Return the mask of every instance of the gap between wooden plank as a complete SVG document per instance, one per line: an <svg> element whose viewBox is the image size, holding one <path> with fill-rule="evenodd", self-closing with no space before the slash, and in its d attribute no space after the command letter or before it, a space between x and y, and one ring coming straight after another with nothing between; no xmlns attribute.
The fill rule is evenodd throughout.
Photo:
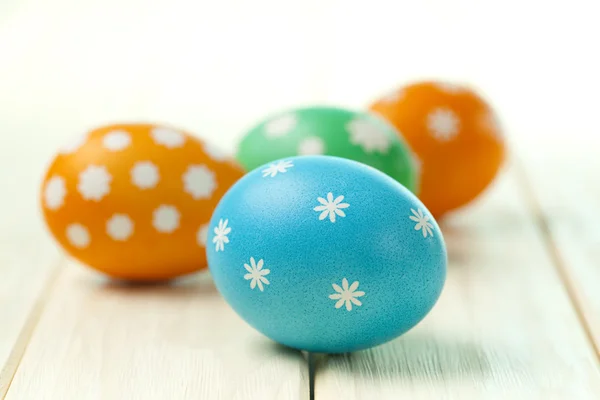
<svg viewBox="0 0 600 400"><path fill-rule="evenodd" d="M10 388L11 384L32 336L39 321L40 317L53 289L61 270L64 260L59 260L52 268L47 280L35 302L17 338L4 366L0 372L0 399L4 400Z"/></svg>
<svg viewBox="0 0 600 400"><path fill-rule="evenodd" d="M315 388L314 386L315 382L316 358L317 354L308 352L310 353L306 353L306 359L308 363L309 377L309 400L315 400Z"/></svg>
<svg viewBox="0 0 600 400"><path fill-rule="evenodd" d="M546 247L552 259L554 265L564 285L565 289L576 312L577 316L590 344L594 350L600 368L600 345L595 342L591 327L588 322L577 294L579 291L559 250L549 225L548 218L543 211L539 200L532 189L531 185L531 181L526 172L523 162L517 158L516 163L517 177L521 190L531 212L535 216L534 221L537 224Z"/></svg>

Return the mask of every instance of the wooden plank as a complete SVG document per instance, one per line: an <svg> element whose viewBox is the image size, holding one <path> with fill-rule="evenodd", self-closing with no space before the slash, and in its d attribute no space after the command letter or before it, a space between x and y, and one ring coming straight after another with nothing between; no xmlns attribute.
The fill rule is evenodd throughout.
<svg viewBox="0 0 600 400"><path fill-rule="evenodd" d="M220 297L207 274L196 275L175 285L122 286L103 279L71 263L62 272L8 393L7 400L26 399L102 399L113 400L216 399L303 400L308 398L308 367L301 353L283 349L256 332L240 319Z"/></svg>
<svg viewBox="0 0 600 400"><path fill-rule="evenodd" d="M355 354L325 358L316 368L316 400L397 399L401 398L426 399L595 399L600 398L600 377L597 360L576 315L532 217L520 196L514 174L511 168L481 202L447 219L442 225L448 245L450 265L447 284L439 303L425 320L411 332L388 344Z"/></svg>
<svg viewBox="0 0 600 400"><path fill-rule="evenodd" d="M50 287L56 274L55 268L58 257L55 248L47 246L46 242L36 244L29 238L20 237L16 238L3 235L0 239L0 269L1 273L0 282L0 399L4 398L42 310Z"/></svg>
<svg viewBox="0 0 600 400"><path fill-rule="evenodd" d="M563 275L570 293L595 344L596 352L600 358L600 290L598 290L600 279L600 160L594 146L590 146L589 137L571 135L567 146L560 140L546 140L545 151L540 152L538 143L524 141L520 143L519 150L523 157L522 163L526 168L523 174L524 183L528 189L533 207L538 209L539 215L560 270Z"/></svg>

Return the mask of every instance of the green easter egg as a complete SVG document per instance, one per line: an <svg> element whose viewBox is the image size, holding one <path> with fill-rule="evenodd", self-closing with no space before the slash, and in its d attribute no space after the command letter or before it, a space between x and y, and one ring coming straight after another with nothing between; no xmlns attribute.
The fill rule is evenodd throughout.
<svg viewBox="0 0 600 400"><path fill-rule="evenodd" d="M382 171L402 184L414 193L418 188L418 166L414 154L403 140L395 128L382 119L370 113L323 106L294 109L279 113L268 118L248 131L239 144L236 157L246 170L252 170L273 160L300 155L315 155L320 154L341 157L360 162Z"/></svg>

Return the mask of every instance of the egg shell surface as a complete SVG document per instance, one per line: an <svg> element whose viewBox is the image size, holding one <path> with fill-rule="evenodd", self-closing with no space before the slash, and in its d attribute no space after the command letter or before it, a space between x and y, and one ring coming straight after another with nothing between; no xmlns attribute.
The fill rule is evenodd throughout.
<svg viewBox="0 0 600 400"><path fill-rule="evenodd" d="M491 184L501 168L505 155L505 142L497 115L485 100L473 90L466 86L446 82L427 81L413 83L393 91L372 104L370 109L390 122L409 144L421 162L419 197L436 218L467 204L476 198Z"/></svg>
<svg viewBox="0 0 600 400"><path fill-rule="evenodd" d="M418 191L419 174L413 153L392 125L379 117L365 112L326 106L314 106L284 111L270 116L248 131L239 144L236 157L246 170L251 170L271 161L299 155L331 155L361 162L382 171L398 181L414 192Z"/></svg>
<svg viewBox="0 0 600 400"><path fill-rule="evenodd" d="M219 291L236 312L253 327L275 341L290 347L313 352L340 353L364 349L384 343L409 330L425 317L439 298L445 281L447 259L445 243L438 225L421 202L407 189L392 178L369 166L342 158L327 156L300 156L277 161L254 170L232 186L219 203L212 218L207 253L210 270Z"/></svg>
<svg viewBox="0 0 600 400"><path fill-rule="evenodd" d="M173 278L206 268L205 243L210 217L219 200L229 187L243 175L243 170L233 159L209 144L181 130L168 126L148 124L116 124L101 127L90 132L60 151L53 160L43 181L41 193L41 204L45 221L51 233L66 252L83 263L112 277L130 280L153 281Z"/></svg>

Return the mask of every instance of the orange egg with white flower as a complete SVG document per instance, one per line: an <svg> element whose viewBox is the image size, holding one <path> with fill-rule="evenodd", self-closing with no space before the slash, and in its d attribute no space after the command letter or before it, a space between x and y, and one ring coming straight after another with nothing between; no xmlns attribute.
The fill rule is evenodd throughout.
<svg viewBox="0 0 600 400"><path fill-rule="evenodd" d="M41 204L46 225L53 236L66 252L81 262L109 276L129 280L151 281L169 279L195 272L206 267L205 247L209 221L215 206L230 186L243 176L243 170L233 159L213 146L187 132L170 126L147 124L115 124L95 129L61 150L53 160L44 178L41 193Z"/></svg>
<svg viewBox="0 0 600 400"><path fill-rule="evenodd" d="M469 203L480 195L493 181L499 172L505 157L505 141L496 114L489 104L474 90L466 86L442 82L428 81L414 83L390 92L371 105L370 109L384 118L393 125L408 143L419 161L420 169L420 186L419 197L435 217L439 218L449 212Z"/></svg>

